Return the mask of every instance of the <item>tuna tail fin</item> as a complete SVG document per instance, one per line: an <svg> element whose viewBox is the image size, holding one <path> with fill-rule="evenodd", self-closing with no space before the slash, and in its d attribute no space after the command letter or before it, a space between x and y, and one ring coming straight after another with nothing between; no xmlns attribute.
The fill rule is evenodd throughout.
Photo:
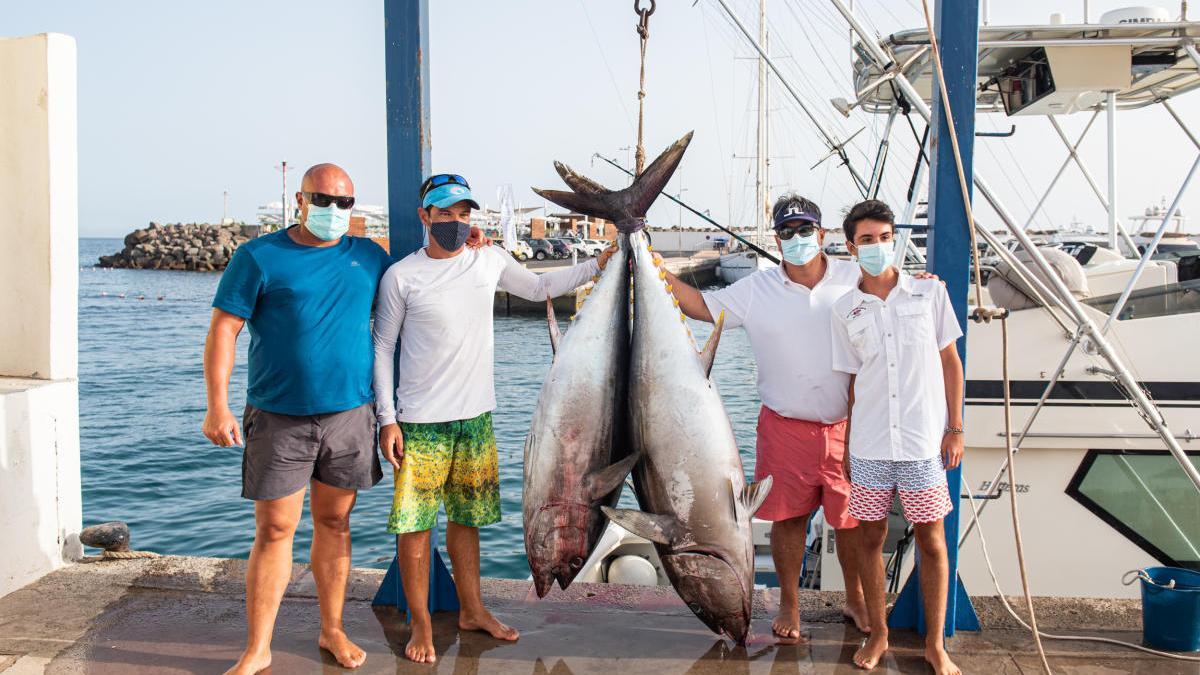
<svg viewBox="0 0 1200 675"><path fill-rule="evenodd" d="M672 176L679 164L693 134L689 131L685 136L673 143L640 174L635 178L632 185L620 190L610 190L577 173L560 163L555 163L555 169L573 191L545 190L534 188L534 193L558 205L588 216L607 219L627 231L638 230L648 210Z"/></svg>
<svg viewBox="0 0 1200 675"><path fill-rule="evenodd" d="M586 494L591 501L596 501L611 493L622 485L626 477L641 457L640 451L622 459L601 470L589 474L584 478Z"/></svg>
<svg viewBox="0 0 1200 675"><path fill-rule="evenodd" d="M742 491L740 498L741 504L746 510L749 516L753 516L765 500L769 493L773 484L773 476L768 476L760 481L745 486Z"/></svg>
<svg viewBox="0 0 1200 675"><path fill-rule="evenodd" d="M674 518L631 509L619 509L602 506L601 511L612 521L632 533L659 544L669 546L677 539L679 524Z"/></svg>
<svg viewBox="0 0 1200 675"><path fill-rule="evenodd" d="M715 322L714 328L700 354L701 364L707 377L709 376L714 362L717 349L723 329L723 324L726 311L722 310Z"/></svg>
<svg viewBox="0 0 1200 675"><path fill-rule="evenodd" d="M560 339L561 341L561 333L557 322L552 300L549 296L546 300L547 312L547 317L550 341L552 348L552 352L555 356L558 350Z"/></svg>

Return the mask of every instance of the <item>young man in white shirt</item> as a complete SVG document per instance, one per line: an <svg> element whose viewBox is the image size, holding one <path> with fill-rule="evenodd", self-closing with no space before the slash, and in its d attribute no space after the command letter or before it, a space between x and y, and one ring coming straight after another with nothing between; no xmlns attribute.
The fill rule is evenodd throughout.
<svg viewBox="0 0 1200 675"><path fill-rule="evenodd" d="M882 553L894 493L898 492L906 518L912 522L921 559L920 578L927 623L925 657L937 675L952 675L962 673L945 652L943 632L949 576L943 520L952 508L944 470L956 467L963 457L963 368L955 344L962 334L945 287L936 281L909 277L895 267L894 216L888 205L873 199L855 205L842 222L849 248L863 269L859 285L834 303L832 315L833 367L849 375L848 453L845 466L851 485L850 514L858 519L862 546L860 573L873 633L852 660L862 669L873 669L888 649Z"/></svg>
<svg viewBox="0 0 1200 675"><path fill-rule="evenodd" d="M391 266L380 281L373 333L375 350L374 387L381 451L394 468L395 488L388 530L399 536L399 560L404 590L412 617L412 634L404 654L414 662L435 663L430 614L427 609L430 537L442 501L448 516L447 541L460 603L459 627L463 630L480 630L502 640L516 640L519 632L496 619L483 605L480 590L478 528L500 521L498 460L490 413L495 408L493 346L493 304L496 287L529 300L542 301L581 286L604 267L615 248L579 265L538 275L524 268L500 247L466 248L471 210L479 208L466 181L456 174L438 174L422 184L419 217L429 231L428 245ZM394 354L399 339L399 380L393 383Z"/></svg>
<svg viewBox="0 0 1200 675"><path fill-rule="evenodd" d="M773 522L770 543L781 590L779 613L773 623L774 634L787 639L802 641L798 608L799 575L803 564L808 518L818 507L823 507L825 520L837 533L837 554L843 570L847 595L843 613L865 632L870 630L858 574L857 522L849 513L850 488L842 471L849 376L832 368L830 346L830 313L834 302L857 285L860 277L858 265L824 255L820 207L796 194L784 194L772 207L774 227L783 260L779 267L755 273L727 287L704 294L668 273L668 279L685 315L709 323L724 312L724 327L746 329L757 364L758 389L762 405L757 424L755 479L773 476L773 489L755 516Z"/></svg>

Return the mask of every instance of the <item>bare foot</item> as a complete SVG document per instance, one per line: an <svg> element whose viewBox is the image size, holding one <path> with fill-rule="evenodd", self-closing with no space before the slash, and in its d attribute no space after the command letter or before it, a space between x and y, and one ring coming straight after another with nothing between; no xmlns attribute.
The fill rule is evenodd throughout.
<svg viewBox="0 0 1200 675"><path fill-rule="evenodd" d="M936 675L962 675L962 671L953 663L948 654L943 647L927 646L925 650L925 659L931 666Z"/></svg>
<svg viewBox="0 0 1200 675"><path fill-rule="evenodd" d="M320 648L330 652L342 667L353 669L361 666L365 660L366 655L364 651L351 641L342 629L322 629L318 643Z"/></svg>
<svg viewBox="0 0 1200 675"><path fill-rule="evenodd" d="M481 609L477 612L460 612L458 625L461 630L474 630L486 632L495 638L508 641L516 641L519 637L519 632L496 619L487 609Z"/></svg>
<svg viewBox="0 0 1200 675"><path fill-rule="evenodd" d="M789 601L781 599L778 615L773 622L772 629L776 636L798 643L807 642L806 638L802 636L800 629L800 623L798 611L798 602Z"/></svg>
<svg viewBox="0 0 1200 675"><path fill-rule="evenodd" d="M430 618L426 617L422 620L414 616L411 625L411 637L405 648L405 657L417 663L436 663L436 654L432 640L432 627Z"/></svg>
<svg viewBox="0 0 1200 675"><path fill-rule="evenodd" d="M236 664L225 672L225 675L253 675L269 668L271 664L271 654L269 650L259 652L253 652L247 651L243 653Z"/></svg>
<svg viewBox="0 0 1200 675"><path fill-rule="evenodd" d="M851 620L859 631L869 634L871 631L869 624L869 615L866 610L865 603L852 603L848 602L844 605L842 613L845 618Z"/></svg>
<svg viewBox="0 0 1200 675"><path fill-rule="evenodd" d="M887 636L875 634L864 640L863 646L857 651L853 657L855 665L862 669L869 670L873 669L879 662L888 649Z"/></svg>

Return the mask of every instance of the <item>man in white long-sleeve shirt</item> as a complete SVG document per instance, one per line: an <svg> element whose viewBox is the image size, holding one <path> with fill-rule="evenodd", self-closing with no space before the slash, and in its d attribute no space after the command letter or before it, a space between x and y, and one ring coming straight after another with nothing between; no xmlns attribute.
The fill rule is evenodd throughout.
<svg viewBox="0 0 1200 675"><path fill-rule="evenodd" d="M534 302L561 295L581 285L603 268L613 249L586 263L540 275L530 272L499 247L465 248L471 210L479 208L466 181L455 174L438 174L422 184L420 218L429 231L428 246L392 265L380 281L374 325L374 388L382 454L394 466L395 493L387 530L399 536L400 564L404 590L412 616L412 634L405 653L414 662L435 662L431 622L427 607L430 537L442 501L448 516L447 542L460 602L459 629L486 631L498 639L516 640L519 632L497 620L483 605L480 592L478 528L500 521L498 460L490 413L495 408L493 346L493 303L496 287ZM399 381L393 382L394 353L399 339Z"/></svg>

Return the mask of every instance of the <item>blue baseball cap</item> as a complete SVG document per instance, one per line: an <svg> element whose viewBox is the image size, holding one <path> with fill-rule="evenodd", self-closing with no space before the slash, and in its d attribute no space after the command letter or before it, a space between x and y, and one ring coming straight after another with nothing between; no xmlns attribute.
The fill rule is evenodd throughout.
<svg viewBox="0 0 1200 675"><path fill-rule="evenodd" d="M468 182L460 176L453 174L439 174L428 178L423 187L422 208L433 206L440 208L446 208L460 202L466 201L475 209L480 209L478 202L474 200Z"/></svg>
<svg viewBox="0 0 1200 675"><path fill-rule="evenodd" d="M774 227L777 228L789 223L796 221L803 221L812 223L817 225L821 225L821 215L819 209L813 204L808 208L802 204L792 203L783 208L777 210L773 217Z"/></svg>

